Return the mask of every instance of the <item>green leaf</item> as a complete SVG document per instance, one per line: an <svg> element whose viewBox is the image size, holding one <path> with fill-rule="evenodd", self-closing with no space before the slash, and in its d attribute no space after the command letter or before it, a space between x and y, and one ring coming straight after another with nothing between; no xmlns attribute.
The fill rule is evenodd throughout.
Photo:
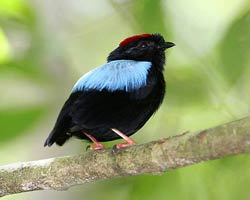
<svg viewBox="0 0 250 200"><path fill-rule="evenodd" d="M50 77L43 65L43 59L41 55L43 54L43 42L41 36L40 30L37 24L37 19L34 11L30 5L24 0L0 0L0 24L2 24L0 28L7 32L11 32L12 37L16 35L16 37L23 41L24 46L28 46L23 49L19 47L20 48L10 49L15 47L15 45L10 46L7 42L8 40L7 36L3 35L1 29L0 30L0 73L4 73L5 71L13 73L18 73L22 74L26 76L30 79L47 81ZM15 44L16 41L12 39L13 40L11 43ZM12 58L8 55L12 52Z"/></svg>
<svg viewBox="0 0 250 200"><path fill-rule="evenodd" d="M0 110L0 121L1 127L0 138L0 142L4 142L12 139L22 134L30 128L35 124L37 123L37 122L45 112L46 111L43 107L40 107L36 108L25 108L6 110Z"/></svg>
<svg viewBox="0 0 250 200"><path fill-rule="evenodd" d="M166 102L173 105L178 106L180 105L183 106L198 105L198 103L206 103L209 98L208 97L209 93L208 91L207 82L204 76L197 70L195 70L195 67L191 67L185 68L176 67L175 69L170 69L170 68L166 70L166 76L165 74L167 84L166 95Z"/></svg>
<svg viewBox="0 0 250 200"><path fill-rule="evenodd" d="M246 67L248 66L248 62L250 57L250 10L235 21L228 30L225 36L222 40L219 47L219 57L222 63L219 67L219 69L224 76L228 81L229 83L234 84L241 76L245 71Z"/></svg>
<svg viewBox="0 0 250 200"><path fill-rule="evenodd" d="M4 32L2 30L0 26L0 64L6 62L10 57L10 49L9 44L6 37L5 36Z"/></svg>
<svg viewBox="0 0 250 200"><path fill-rule="evenodd" d="M46 82L51 80L51 76L43 67L40 62L36 62L35 59L39 61L39 56L31 53L25 57L21 59L13 60L9 60L11 61L4 63L2 66L0 62L0 73L2 73L2 74L6 72L17 73L22 75L33 81L38 82Z"/></svg>
<svg viewBox="0 0 250 200"><path fill-rule="evenodd" d="M139 31L141 31L151 33L157 33L168 34L170 33L170 29L165 26L165 24L170 24L168 19L167 18L165 10L164 12L163 2L160 0L153 0L155 1L150 0L146 0L140 1L142 0L137 0L132 2L134 3L133 7L133 13L136 24L135 28Z"/></svg>
<svg viewBox="0 0 250 200"><path fill-rule="evenodd" d="M1 0L0 3L0 19L6 19L6 18L19 20L28 23L33 22L34 18L33 12L31 8L27 3L26 1L22 0Z"/></svg>
<svg viewBox="0 0 250 200"><path fill-rule="evenodd" d="M130 24L135 32L142 33L160 33L169 37L171 33L171 24L164 6L164 4L162 0L141 0L125 1L117 2L119 1L110 0L111 3L121 16L125 18ZM168 26L165 25L167 24Z"/></svg>

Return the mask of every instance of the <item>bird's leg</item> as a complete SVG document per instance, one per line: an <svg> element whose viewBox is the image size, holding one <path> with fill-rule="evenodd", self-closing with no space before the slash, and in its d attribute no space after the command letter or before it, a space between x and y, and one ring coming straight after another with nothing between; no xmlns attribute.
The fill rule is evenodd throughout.
<svg viewBox="0 0 250 200"><path fill-rule="evenodd" d="M104 145L99 142L92 136L84 132L84 133L94 144L95 145L91 145L90 148L92 150L96 150L105 148L104 147Z"/></svg>
<svg viewBox="0 0 250 200"><path fill-rule="evenodd" d="M116 145L116 148L121 148L129 146L136 144L136 142L134 141L126 135L117 129L113 128L111 130L113 131L125 140L127 141L125 143L121 143Z"/></svg>

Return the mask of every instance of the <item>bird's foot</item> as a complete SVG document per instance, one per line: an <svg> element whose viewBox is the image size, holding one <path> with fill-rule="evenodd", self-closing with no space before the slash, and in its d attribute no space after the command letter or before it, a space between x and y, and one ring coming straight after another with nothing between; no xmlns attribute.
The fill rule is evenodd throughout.
<svg viewBox="0 0 250 200"><path fill-rule="evenodd" d="M97 150L105 148L105 146L99 142L92 136L86 133L84 133L94 144L87 147L87 149L93 150Z"/></svg>
<svg viewBox="0 0 250 200"><path fill-rule="evenodd" d="M116 147L117 149L122 148L133 145L137 144L136 143L136 142L132 140L128 141L124 143L116 144Z"/></svg>
<svg viewBox="0 0 250 200"><path fill-rule="evenodd" d="M99 144L95 144L90 146L89 149L92 150L97 150L105 148L105 146L100 143Z"/></svg>
<svg viewBox="0 0 250 200"><path fill-rule="evenodd" d="M125 140L127 141L125 143L121 143L114 146L117 148L117 149L133 145L137 144L136 143L136 142L120 131L118 129L112 128L111 130L113 131Z"/></svg>

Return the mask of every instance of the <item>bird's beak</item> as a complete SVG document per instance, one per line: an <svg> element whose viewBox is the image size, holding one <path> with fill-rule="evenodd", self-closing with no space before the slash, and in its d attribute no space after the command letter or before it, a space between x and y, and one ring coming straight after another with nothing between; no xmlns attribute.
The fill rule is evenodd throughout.
<svg viewBox="0 0 250 200"><path fill-rule="evenodd" d="M165 50L174 46L175 46L175 44L171 42L166 42L164 43L159 46L158 47L159 51L160 50L166 51Z"/></svg>
<svg viewBox="0 0 250 200"><path fill-rule="evenodd" d="M175 46L175 44L171 42L165 42L164 47L166 49L170 48L174 46Z"/></svg>

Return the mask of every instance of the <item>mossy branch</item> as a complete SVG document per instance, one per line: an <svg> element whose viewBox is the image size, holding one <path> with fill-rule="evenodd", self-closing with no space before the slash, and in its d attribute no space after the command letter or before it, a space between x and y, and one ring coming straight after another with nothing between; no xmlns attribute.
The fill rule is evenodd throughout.
<svg viewBox="0 0 250 200"><path fill-rule="evenodd" d="M76 155L29 162L16 163L0 167L0 197L6 195L30 191L41 190L64 190L74 185L110 178L143 174L157 174L162 173L168 170L177 168L201 162L239 154L250 152L250 116L242 119L197 133L187 133L180 135L122 149L115 150L110 148L86 153L81 155Z"/></svg>

